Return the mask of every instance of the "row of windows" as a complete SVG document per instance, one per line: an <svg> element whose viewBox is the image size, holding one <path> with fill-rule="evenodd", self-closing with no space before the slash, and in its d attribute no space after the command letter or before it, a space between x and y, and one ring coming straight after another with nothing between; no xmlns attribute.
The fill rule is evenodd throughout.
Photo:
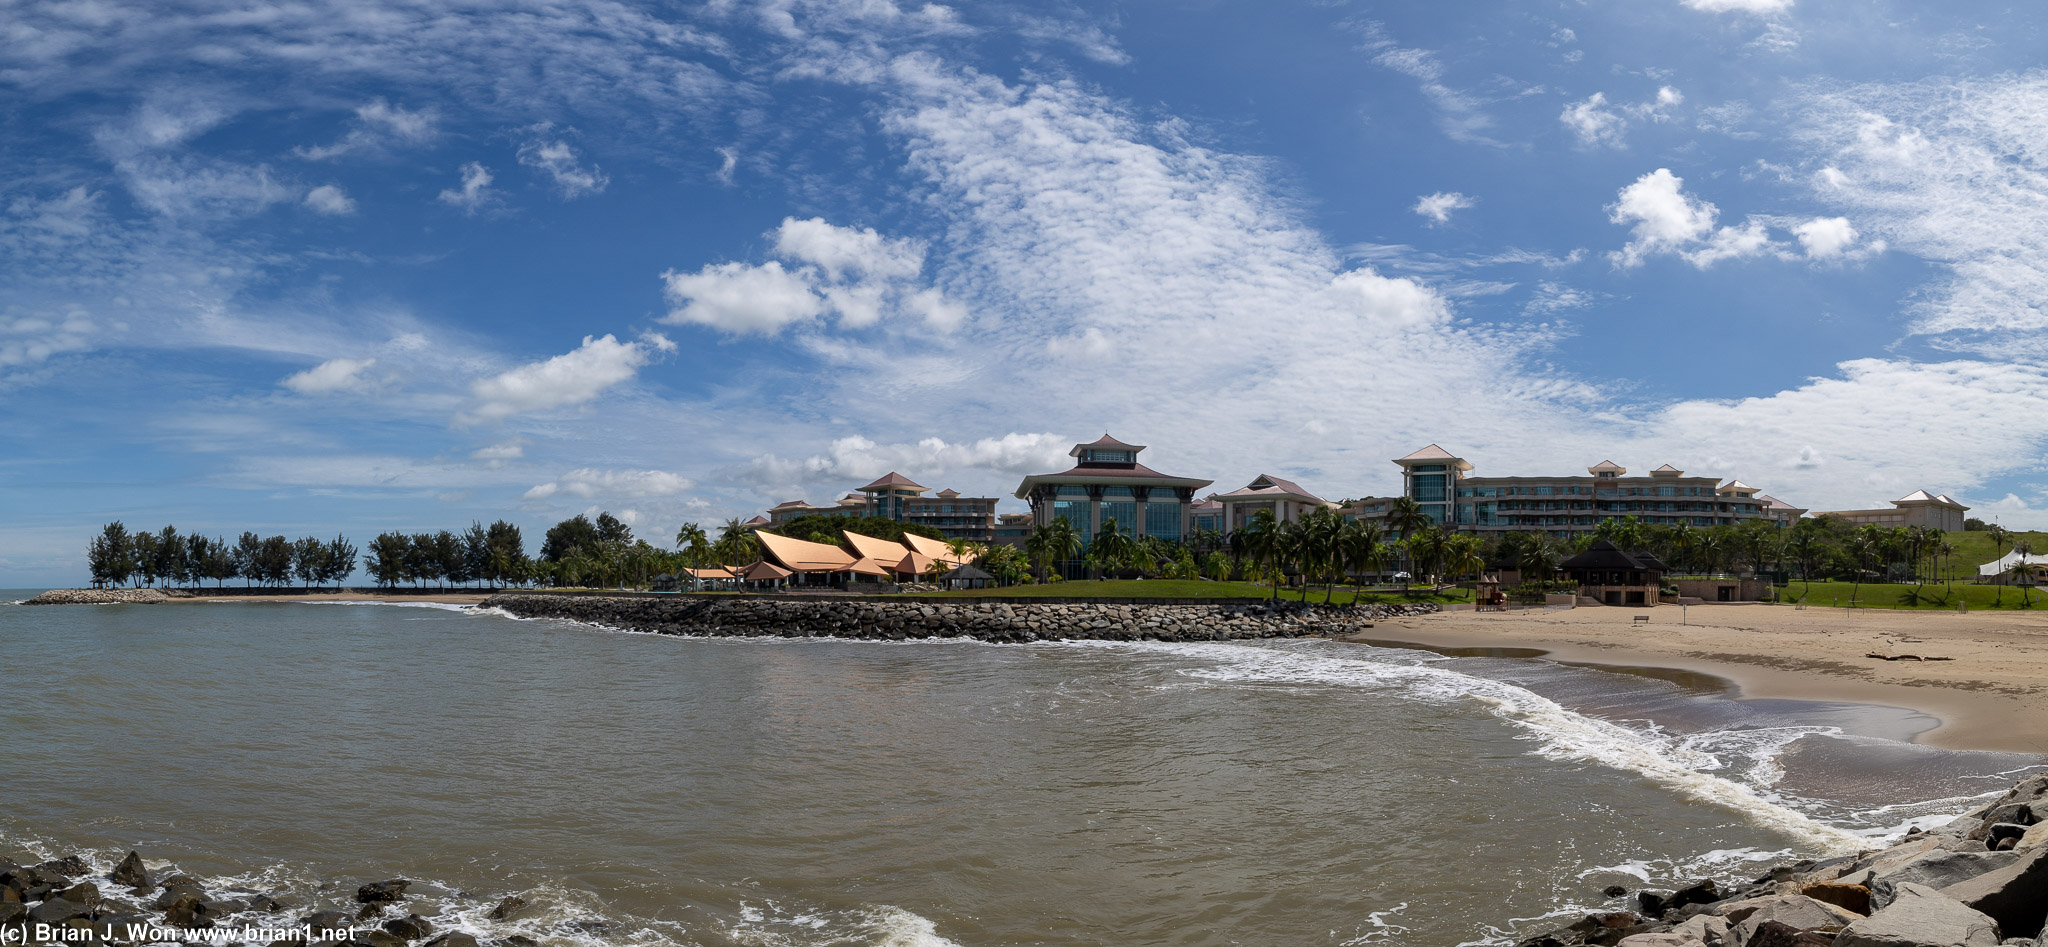
<svg viewBox="0 0 2048 947"><path fill-rule="evenodd" d="M1594 487L1567 484L1561 487L1553 485L1536 485L1463 487L1458 489L1457 496L1462 498L1512 496L1595 495ZM1717 495L1712 487L1684 487L1664 485L1655 487L1628 487L1599 491L1600 495L1645 496L1676 497L1680 496L1709 497Z"/></svg>

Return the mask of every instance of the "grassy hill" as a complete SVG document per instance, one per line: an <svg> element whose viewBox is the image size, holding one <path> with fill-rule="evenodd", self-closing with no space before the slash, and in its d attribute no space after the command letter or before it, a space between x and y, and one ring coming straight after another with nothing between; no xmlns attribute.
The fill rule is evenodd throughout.
<svg viewBox="0 0 2048 947"><path fill-rule="evenodd" d="M1951 578L1959 580L1968 580L1976 578L1978 566L1996 559L2012 548L2010 544L2022 540L2030 541L2036 553L2048 555L2048 532L2014 532L2003 549L1995 547L1988 532L1945 532L1946 540L1957 547L1957 554L1942 563L1940 578Z"/></svg>
<svg viewBox="0 0 2048 947"><path fill-rule="evenodd" d="M1959 603L1967 603L1971 610L2028 608L2048 610L2048 590L2009 586L1969 584L1959 581L1952 585L1935 583L1923 585L1864 583L1859 586L1848 582L1818 581L1809 584L1796 579L1778 591L1781 602L1791 603L1802 599L1809 608L1849 607L1853 599L1857 608L1954 610Z"/></svg>

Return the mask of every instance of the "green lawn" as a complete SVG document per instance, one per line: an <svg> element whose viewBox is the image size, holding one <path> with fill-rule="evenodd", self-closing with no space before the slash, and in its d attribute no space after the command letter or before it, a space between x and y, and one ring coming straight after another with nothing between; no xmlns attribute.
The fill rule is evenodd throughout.
<svg viewBox="0 0 2048 947"><path fill-rule="evenodd" d="M1864 583L1860 587L1848 582L1818 581L1808 584L1795 579L1787 586L1778 590L1780 600L1788 603L1796 601L1802 596L1809 607L1848 607L1854 595L1857 607L1878 608L1954 609L1958 602L1967 602L1971 609L2020 608L2025 592L2036 609L2048 608L2048 590L1959 583L1952 585L1933 584L1921 585ZM1918 598L1917 604L1907 602L1908 592Z"/></svg>
<svg viewBox="0 0 2048 947"><path fill-rule="evenodd" d="M1944 534L1945 539L1957 548L1956 554L1942 562L1941 569L1944 578L1971 579L1976 576L1978 566L1996 559L2012 549L2012 543L2024 540L2031 543L2036 554L2048 554L2048 533L2040 532L2014 533L2002 549L1994 545L1989 534L1981 531L1969 532L1949 532Z"/></svg>
<svg viewBox="0 0 2048 947"><path fill-rule="evenodd" d="M932 599L999 597L1034 598L1134 598L1245 600L1271 598L1271 587L1243 582L1220 582L1189 580L1144 579L1140 580L1080 580L1034 585L927 593L890 597ZM1452 588L1440 593L1421 591L1405 594L1399 590L1363 592L1339 586L1331 600L1335 604L1432 602L1440 604L1471 601L1471 590ZM1304 590L1283 588L1278 595L1283 600L1300 601ZM1307 590L1307 601L1318 603L1324 601L1324 591L1320 586Z"/></svg>

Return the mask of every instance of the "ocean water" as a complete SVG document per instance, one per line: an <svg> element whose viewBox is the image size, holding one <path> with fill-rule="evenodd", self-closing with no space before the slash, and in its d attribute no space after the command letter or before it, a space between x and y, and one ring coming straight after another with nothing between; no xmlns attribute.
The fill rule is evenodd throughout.
<svg viewBox="0 0 2048 947"><path fill-rule="evenodd" d="M1908 711L1829 704L1730 700L1710 678L1565 666L1513 651L1452 653L1316 641L1247 644L1038 644L674 638L437 606L252 603L0 608L0 855L23 860L84 851L105 867L129 849L226 886L276 893L292 915L347 902L358 884L397 876L415 880L413 911L486 937L522 933L554 947L607 945L1497 944L1559 924L1578 911L1611 905L1601 888L1752 875L1775 861L1867 846L1910 825L1937 822L2044 762L2034 757L1935 750L1905 742L1933 722ZM508 922L483 917L497 899L517 893L535 904Z"/></svg>

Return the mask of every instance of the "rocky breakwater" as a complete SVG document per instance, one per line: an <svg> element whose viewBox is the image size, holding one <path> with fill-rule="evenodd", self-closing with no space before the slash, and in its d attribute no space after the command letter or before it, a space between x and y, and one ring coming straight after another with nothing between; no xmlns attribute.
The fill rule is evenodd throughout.
<svg viewBox="0 0 2048 947"><path fill-rule="evenodd" d="M155 588L113 588L109 589L60 589L48 590L22 602L27 605L74 604L159 604L175 598L189 598L191 593L181 590L167 590Z"/></svg>
<svg viewBox="0 0 2048 947"><path fill-rule="evenodd" d="M1910 947L2048 947L2043 918L2048 915L2048 774L2029 778L1997 800L1930 832L1913 831L1887 847L1829 859L1781 866L1750 883L1725 888L1703 881L1673 892L1637 891L1633 909L1591 914L1571 926L1519 942L1518 947ZM1627 890L1615 888L1608 895L1626 898Z"/></svg>
<svg viewBox="0 0 2048 947"><path fill-rule="evenodd" d="M964 637L1007 643L1072 639L1190 641L1215 641L1289 637L1330 637L1368 629L1373 621L1392 616L1424 614L1438 610L1431 604L1320 607L1295 603L1233 602L1178 604L1021 603L954 600L783 599L727 597L655 598L519 593L490 596L480 607L501 609L518 617L568 619L630 630L683 635L726 636L832 637L893 640Z"/></svg>
<svg viewBox="0 0 2048 947"><path fill-rule="evenodd" d="M283 947L310 944L368 947L540 947L535 939L518 934L481 943L476 935L460 931L437 931L434 920L406 911L408 880L391 880L360 885L351 901L319 907L291 904L289 897L245 888L212 890L201 880L172 869L152 870L133 851L108 871L98 872L78 854L26 867L0 858L0 945L96 945L211 942L206 938L253 947ZM501 920L527 903L514 896L503 901L485 917Z"/></svg>

